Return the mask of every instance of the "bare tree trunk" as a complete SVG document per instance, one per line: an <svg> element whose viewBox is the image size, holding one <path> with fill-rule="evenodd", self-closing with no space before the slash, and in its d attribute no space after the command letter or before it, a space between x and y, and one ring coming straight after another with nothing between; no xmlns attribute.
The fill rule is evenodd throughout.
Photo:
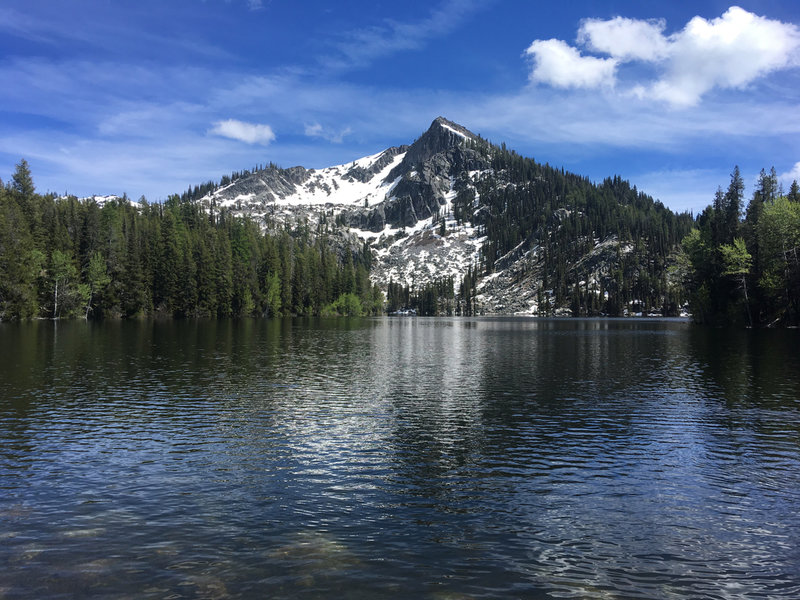
<svg viewBox="0 0 800 600"><path fill-rule="evenodd" d="M56 278L54 289L54 302L53 319L58 319L58 308L59 288L58 281Z"/></svg>
<svg viewBox="0 0 800 600"><path fill-rule="evenodd" d="M749 299L747 291L746 280L746 276L744 273L742 276L742 284L744 295L749 324L752 329L753 323L749 303Z"/></svg>
<svg viewBox="0 0 800 600"><path fill-rule="evenodd" d="M90 290L89 297L86 307L85 312L85 320L88 320L88 315L91 309L91 305L93 294L93 286L90 286Z"/></svg>

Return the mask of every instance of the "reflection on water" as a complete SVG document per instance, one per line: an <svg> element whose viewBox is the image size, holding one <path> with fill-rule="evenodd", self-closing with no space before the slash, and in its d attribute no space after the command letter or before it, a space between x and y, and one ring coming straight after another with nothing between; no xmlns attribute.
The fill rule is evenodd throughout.
<svg viewBox="0 0 800 600"><path fill-rule="evenodd" d="M499 597L800 598L800 334L796 331L743 332L700 329L679 321L475 319L337 319L333 320L0 324L0 598L119 597L141 598L330 597L466 598Z"/></svg>

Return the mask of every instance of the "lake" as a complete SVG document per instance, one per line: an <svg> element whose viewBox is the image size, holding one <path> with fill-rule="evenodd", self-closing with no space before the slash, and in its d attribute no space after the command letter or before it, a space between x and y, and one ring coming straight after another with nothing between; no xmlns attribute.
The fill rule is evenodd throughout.
<svg viewBox="0 0 800 600"><path fill-rule="evenodd" d="M669 320L593 320L379 318L349 319L0 324L0 598L433 598L800 598L800 331L720 331Z"/></svg>

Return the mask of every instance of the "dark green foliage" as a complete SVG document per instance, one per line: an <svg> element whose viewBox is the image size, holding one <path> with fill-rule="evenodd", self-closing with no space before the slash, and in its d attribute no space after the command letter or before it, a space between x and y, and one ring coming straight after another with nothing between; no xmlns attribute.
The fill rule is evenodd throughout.
<svg viewBox="0 0 800 600"><path fill-rule="evenodd" d="M367 245L339 257L323 235L312 238L307 230L264 234L255 222L220 211L204 211L197 200L217 187L208 182L179 196L173 195L162 205L149 205L145 199L134 205L125 198L100 205L93 201L81 202L73 197L59 199L36 194L28 164L22 160L9 186L0 186L0 320L73 317L98 318L161 315L182 317L317 315L327 310L347 314L379 314L383 308L383 295L368 279L372 256Z"/></svg>
<svg viewBox="0 0 800 600"><path fill-rule="evenodd" d="M794 202L800 202L800 186L797 181L798 180L793 180L790 189L789 193L787 196L787 200Z"/></svg>
<svg viewBox="0 0 800 600"><path fill-rule="evenodd" d="M418 316L432 316L462 314L457 308L454 281L453 277L442 277L426 284L416 291L408 286L403 286L392 281L388 284L387 301L387 312L391 314L399 311L414 310Z"/></svg>
<svg viewBox="0 0 800 600"><path fill-rule="evenodd" d="M667 275L671 255L694 225L691 214L675 214L618 176L608 178L598 185L585 178L521 156L502 147L491 147L492 172L484 175L475 187L480 199L480 209L473 210L474 192L463 182L456 182L457 195L453 205L454 217L477 226L486 239L482 249L481 275L488 275L507 266L536 248L541 249L536 267L546 279L539 296L550 299L539 306L572 307L574 314L622 314L626 307L648 311L675 312L682 299L679 290L669 283ZM599 243L608 239L625 248L611 265L602 268L602 281L589 285L592 262L580 260L591 253ZM464 314L472 314L469 285L461 298ZM471 285L478 278L470 274Z"/></svg>
<svg viewBox="0 0 800 600"><path fill-rule="evenodd" d="M11 190L19 196L31 200L35 192L35 188L29 166L26 160L22 159L16 168L15 172L12 177Z"/></svg>
<svg viewBox="0 0 800 600"><path fill-rule="evenodd" d="M44 253L35 246L30 226L17 200L0 187L0 318L5 320L17 318L26 319L38 314L37 285L45 259Z"/></svg>
<svg viewBox="0 0 800 600"><path fill-rule="evenodd" d="M768 173L762 169L759 181L747 208L744 221L740 220L740 210L743 188L737 167L732 175L731 183L726 194L718 192L714 204L707 208L697 219L698 228L684 239L683 246L688 262L687 285L691 293L691 306L695 321L715 325L736 324L750 326L800 323L800 204L793 199L792 192L786 197L779 196L777 176L774 168Z"/></svg>
<svg viewBox="0 0 800 600"><path fill-rule="evenodd" d="M459 290L459 294L456 305L456 313L465 316L474 316L476 313L474 299L477 293L478 271L477 267L471 266L463 278Z"/></svg>
<svg viewBox="0 0 800 600"><path fill-rule="evenodd" d="M360 299L355 293L346 293L341 295L331 304L323 308L322 313L323 316L349 316L351 317L362 316L364 310Z"/></svg>

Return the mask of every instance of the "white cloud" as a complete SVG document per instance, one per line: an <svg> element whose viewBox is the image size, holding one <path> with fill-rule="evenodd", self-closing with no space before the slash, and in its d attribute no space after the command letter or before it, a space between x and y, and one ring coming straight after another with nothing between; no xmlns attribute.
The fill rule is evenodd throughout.
<svg viewBox="0 0 800 600"><path fill-rule="evenodd" d="M800 30L796 25L766 18L733 5L721 17L709 20L696 16L679 32L665 37L665 22L661 20L638 20L618 17L608 20L586 19L578 31L578 41L590 51L606 54L612 58L583 57L578 50L559 40L535 41L526 51L536 59L531 79L562 88L573 87L597 87L602 84L614 85L621 65L638 62L655 66L662 73L654 80L640 82L632 90L637 97L658 99L677 107L695 106L704 95L715 89L742 89L764 76L779 70L800 66Z"/></svg>
<svg viewBox="0 0 800 600"><path fill-rule="evenodd" d="M275 140L275 135L270 125L250 123L232 119L222 121L217 121L209 132L213 134L251 144L259 144L266 145Z"/></svg>
<svg viewBox="0 0 800 600"><path fill-rule="evenodd" d="M531 76L531 80L549 84L556 87L565 88L596 88L606 85L613 85L615 78L615 70L618 63L614 58L605 59L588 56L581 56L579 51L560 40L551 39L549 40L536 40L526 49L526 54L532 57L534 67Z"/></svg>
<svg viewBox="0 0 800 600"><path fill-rule="evenodd" d="M681 157L701 154L709 148L715 148L714 152L730 155L731 164L741 160L742 148L748 147L747 156L763 152L774 157L775 148L795 148L800 130L800 115L795 102L753 101L710 102L684 111L653 110L652 104L629 96L612 96L591 90L579 90L567 95L555 90L544 89L535 95L523 90L519 94L491 96L440 111L477 132L493 131L492 141L506 141L510 147L521 148L523 144L533 144L540 148L545 144L557 146L559 154L587 152L607 152L611 149L638 149L644 153L662 152ZM767 148L756 148L752 140L770 140ZM763 158L760 162L769 165L775 158Z"/></svg>
<svg viewBox="0 0 800 600"><path fill-rule="evenodd" d="M780 175L779 180L784 183L788 186L791 182L796 180L800 182L800 162L796 162L791 170L787 172Z"/></svg>
<svg viewBox="0 0 800 600"><path fill-rule="evenodd" d="M726 185L731 166L748 159L756 164L744 166L755 174L761 166L775 164L782 171L791 170L786 158L799 161L800 113L797 109L799 72L788 73L770 92L724 97L709 94L707 101L680 111L653 110L653 85L668 76L683 29L670 36L656 21L629 21L620 19L581 25L583 47L559 43L574 60L553 61L564 69L572 92L543 85L534 95L527 89L498 91L416 87L420 84L397 78L393 87L359 84L303 69L275 68L257 76L247 70L217 69L211 64L191 69L155 63L122 64L109 57L101 62L72 59L12 58L0 64L0 80L15 82L0 94L0 109L13 113L21 107L44 120L40 133L31 129L23 119L7 119L0 124L0 176L9 174L22 156L30 159L38 189L80 194L128 192L133 198L143 193L153 200L263 160L316 168L345 163L389 146L410 142L435 116L442 114L499 143L503 141L519 152L595 177L618 172L674 208L706 206L718 184ZM403 24L393 23L381 30L392 35L387 46L363 44L358 51L398 51ZM426 35L414 38L417 48L448 29L443 21L429 20ZM696 168L714 169L707 177L685 178L682 172ZM633 75L642 86L642 99L626 92ZM636 175L642 168L652 172L654 162L665 169L664 174ZM254 145L258 126L269 149ZM274 130L303 133L307 135L283 135L275 140ZM650 47L641 34L649 29L655 37ZM533 71L535 55L525 54ZM591 164L614 165L590 170ZM242 121L224 121L234 115Z"/></svg>
<svg viewBox="0 0 800 600"><path fill-rule="evenodd" d="M669 47L667 39L662 35L667 23L663 19L646 21L616 17L610 20L588 19L583 21L578 33L578 41L590 50L607 54L622 61L637 60L652 61L661 59L667 55Z"/></svg>
<svg viewBox="0 0 800 600"><path fill-rule="evenodd" d="M800 49L800 30L794 25L761 17L737 7L731 7L719 18L709 21L700 17L694 17L681 32L670 37L670 49L666 67L666 75L647 90L651 95L677 105L695 105L704 94L715 88L726 89L743 88L762 76L775 71L800 64L798 53Z"/></svg>

